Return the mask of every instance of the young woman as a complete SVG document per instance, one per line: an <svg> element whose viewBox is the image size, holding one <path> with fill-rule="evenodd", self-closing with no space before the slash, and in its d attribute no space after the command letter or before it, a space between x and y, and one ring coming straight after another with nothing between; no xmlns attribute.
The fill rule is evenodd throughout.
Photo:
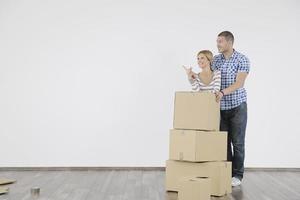
<svg viewBox="0 0 300 200"><path fill-rule="evenodd" d="M197 55L198 62L198 66L201 68L201 72L197 74L197 73L193 72L191 66L190 68L183 66L187 73L189 82L191 83L192 89L194 91L206 91L210 92L215 93L220 90L221 82L221 72L217 70L213 71L211 67L211 66L213 59L213 55L211 51L207 50L201 50Z"/></svg>

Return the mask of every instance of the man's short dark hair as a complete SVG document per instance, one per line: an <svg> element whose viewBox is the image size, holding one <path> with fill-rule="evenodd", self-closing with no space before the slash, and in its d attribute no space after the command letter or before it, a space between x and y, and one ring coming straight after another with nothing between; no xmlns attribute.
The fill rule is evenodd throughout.
<svg viewBox="0 0 300 200"><path fill-rule="evenodd" d="M225 37L226 40L228 41L232 41L233 44L234 40L234 35L229 31L224 31L220 33L219 32L218 37L222 36Z"/></svg>

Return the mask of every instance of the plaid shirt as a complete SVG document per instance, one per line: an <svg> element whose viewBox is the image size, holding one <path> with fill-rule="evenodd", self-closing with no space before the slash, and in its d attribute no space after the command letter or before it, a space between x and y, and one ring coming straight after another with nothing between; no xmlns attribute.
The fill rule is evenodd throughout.
<svg viewBox="0 0 300 200"><path fill-rule="evenodd" d="M248 58L244 55L234 50L234 51L230 58L226 60L223 54L220 54L215 56L213 61L212 68L215 70L220 70L221 72L221 90L226 88L235 83L238 71L239 72L245 72L249 73L250 67L250 63ZM229 110L238 106L242 103L247 101L247 94L245 88L239 88L239 89L230 94L226 95L222 98L220 103L221 107L221 110Z"/></svg>

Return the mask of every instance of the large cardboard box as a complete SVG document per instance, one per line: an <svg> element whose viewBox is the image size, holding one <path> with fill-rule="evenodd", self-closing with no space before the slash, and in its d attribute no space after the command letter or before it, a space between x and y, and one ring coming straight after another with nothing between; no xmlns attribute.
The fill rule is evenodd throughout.
<svg viewBox="0 0 300 200"><path fill-rule="evenodd" d="M192 129L199 130L218 131L220 122L220 104L216 102L216 98L214 94L209 92L175 92L174 113L174 120L173 125L175 129Z"/></svg>
<svg viewBox="0 0 300 200"><path fill-rule="evenodd" d="M178 200L210 200L211 192L210 194L211 188L210 190L211 185L211 181L210 178L204 177L195 177L193 178L186 178L180 181L180 188L178 194Z"/></svg>
<svg viewBox="0 0 300 200"><path fill-rule="evenodd" d="M171 131L170 129L169 159L174 160L189 161L193 162L214 161L227 161L227 132L210 131L210 132L205 131L189 130L180 130L172 129Z"/></svg>
<svg viewBox="0 0 300 200"><path fill-rule="evenodd" d="M180 180L185 177L192 177L190 176L199 177L209 177L211 180L211 195L216 196L222 196L231 193L232 190L231 185L231 162L217 161L219 162L207 162L197 163L180 161L166 160L166 191L179 191L180 187Z"/></svg>

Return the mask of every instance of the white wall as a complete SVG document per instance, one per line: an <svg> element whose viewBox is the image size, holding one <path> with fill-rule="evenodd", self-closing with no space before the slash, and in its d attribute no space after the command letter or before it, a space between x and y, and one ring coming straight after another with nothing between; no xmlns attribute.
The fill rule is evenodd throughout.
<svg viewBox="0 0 300 200"><path fill-rule="evenodd" d="M236 35L235 49L249 56L252 64L251 72L247 81L249 118L246 140L246 167L300 167L299 125L300 121L299 64L300 4L297 0L275 1L195 1L126 1L90 0L84 1L64 0L42 1L38 0L16 1L2 0L0 4L0 147L1 156L0 166L164 166L164 162L168 157L168 133L172 127L173 99L175 91L190 89L181 65L185 64L197 67L195 54L202 49L211 49L216 54L216 36L220 31L229 30Z"/></svg>

